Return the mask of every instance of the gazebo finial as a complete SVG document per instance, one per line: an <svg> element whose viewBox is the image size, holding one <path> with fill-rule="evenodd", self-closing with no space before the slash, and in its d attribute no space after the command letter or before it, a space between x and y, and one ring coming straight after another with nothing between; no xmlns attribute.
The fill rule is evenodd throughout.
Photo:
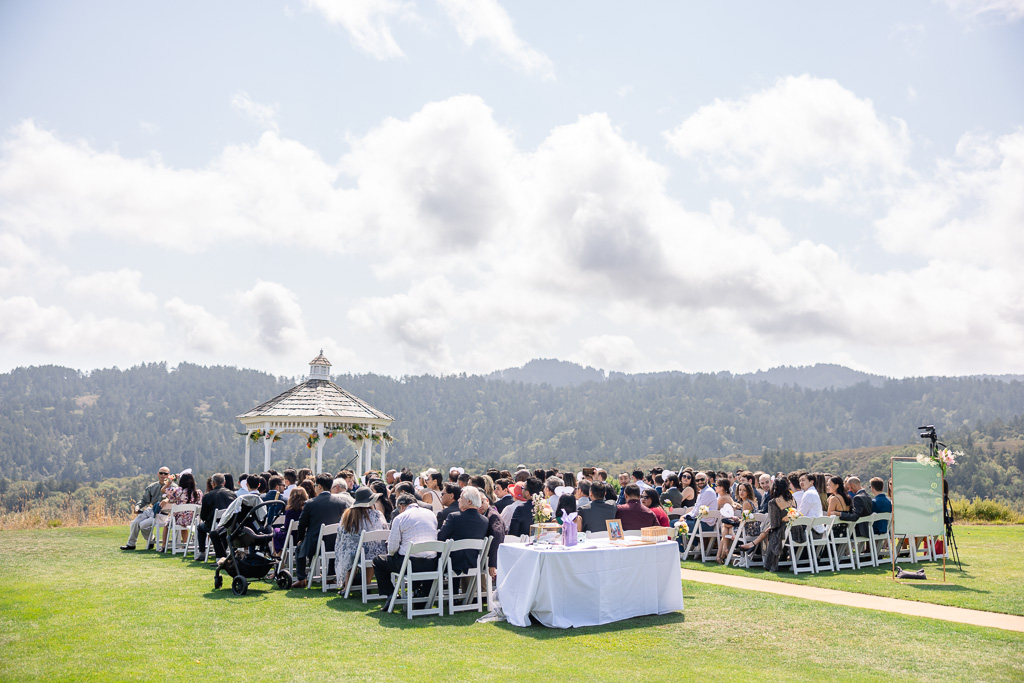
<svg viewBox="0 0 1024 683"><path fill-rule="evenodd" d="M310 370L307 379L310 380L317 379L330 380L330 372L331 364L323 354L322 347L318 356L309 363Z"/></svg>

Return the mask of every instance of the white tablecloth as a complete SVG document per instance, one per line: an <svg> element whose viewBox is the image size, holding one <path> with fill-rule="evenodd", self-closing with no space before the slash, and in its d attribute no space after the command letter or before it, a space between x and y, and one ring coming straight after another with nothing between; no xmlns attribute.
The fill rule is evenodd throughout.
<svg viewBox="0 0 1024 683"><path fill-rule="evenodd" d="M573 548L501 544L498 551L498 598L508 622L517 626L529 626L531 614L545 626L561 628L600 625L641 615L662 614L683 609L683 601L678 544L674 541L635 547L613 547L607 541L585 541Z"/></svg>

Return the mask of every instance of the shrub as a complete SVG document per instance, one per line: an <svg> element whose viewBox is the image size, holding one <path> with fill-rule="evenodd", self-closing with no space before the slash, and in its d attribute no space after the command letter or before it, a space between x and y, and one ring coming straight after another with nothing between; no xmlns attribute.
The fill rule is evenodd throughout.
<svg viewBox="0 0 1024 683"><path fill-rule="evenodd" d="M953 496L950 501L955 522L964 523L1015 524L1024 522L1024 513L1007 502L1002 500L983 499L976 496L972 501L962 497Z"/></svg>

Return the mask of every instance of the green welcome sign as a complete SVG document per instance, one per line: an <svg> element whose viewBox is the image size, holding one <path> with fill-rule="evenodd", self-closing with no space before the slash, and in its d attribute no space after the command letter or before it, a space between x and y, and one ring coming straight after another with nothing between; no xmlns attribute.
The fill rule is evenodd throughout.
<svg viewBox="0 0 1024 683"><path fill-rule="evenodd" d="M919 536L940 536L944 534L943 506L943 482L941 468L921 463L915 460L892 459L893 499L893 513L894 531L895 535Z"/></svg>

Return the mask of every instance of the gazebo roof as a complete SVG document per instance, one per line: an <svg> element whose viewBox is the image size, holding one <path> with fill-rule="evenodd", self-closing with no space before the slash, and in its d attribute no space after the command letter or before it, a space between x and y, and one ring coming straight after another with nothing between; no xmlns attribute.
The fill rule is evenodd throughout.
<svg viewBox="0 0 1024 683"><path fill-rule="evenodd" d="M306 419L318 417L327 418L341 422L364 423L390 423L394 421L393 417L377 409L327 379L310 379L238 416L239 420L245 422L260 418L275 418L290 417ZM312 364L323 358L322 353Z"/></svg>

